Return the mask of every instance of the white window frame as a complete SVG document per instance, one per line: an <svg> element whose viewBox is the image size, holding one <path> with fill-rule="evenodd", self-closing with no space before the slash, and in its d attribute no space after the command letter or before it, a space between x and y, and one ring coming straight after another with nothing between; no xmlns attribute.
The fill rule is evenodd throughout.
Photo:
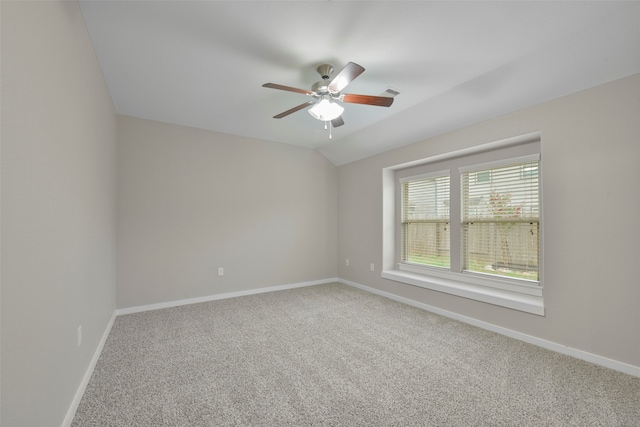
<svg viewBox="0 0 640 427"><path fill-rule="evenodd" d="M540 261L539 282L505 278L475 273L449 270L432 267L399 262L400 235L398 234L399 212L399 180L396 173L413 167L468 157L473 155L487 152L496 154L497 160L491 160L481 164L506 164L522 156L501 157L506 149L530 143L540 142L540 132L532 133L452 152L434 156L428 158L383 169L383 270L380 276L387 279L517 310L544 316L543 283L543 249L542 192L540 210ZM460 169L464 170L467 164L450 169L452 205L455 197L459 204L460 197L455 191L456 184L454 176L459 180ZM460 241L459 229L457 233L451 235L451 268L461 265L460 260L454 260L460 247L455 241ZM452 207L451 214L451 224L459 220L460 213ZM525 158L530 158L534 154L540 159L540 153L525 153Z"/></svg>

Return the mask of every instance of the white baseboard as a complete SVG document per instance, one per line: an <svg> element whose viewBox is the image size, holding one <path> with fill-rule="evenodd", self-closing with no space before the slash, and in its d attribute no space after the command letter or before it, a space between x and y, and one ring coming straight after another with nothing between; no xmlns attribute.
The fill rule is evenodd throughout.
<svg viewBox="0 0 640 427"><path fill-rule="evenodd" d="M445 310L390 293L373 288L341 278L337 278L338 282L369 292L428 311L488 330L535 345L553 351L570 356L601 366L625 373L633 376L640 377L640 367L635 366L566 346L536 337L515 331L486 322Z"/></svg>
<svg viewBox="0 0 640 427"><path fill-rule="evenodd" d="M191 304L231 298L270 292L310 286L322 284L339 282L339 278L328 278L314 281L302 282L256 289L220 294L208 295L208 296L179 300L134 307L125 308L116 310L116 315L122 315L167 308Z"/></svg>
<svg viewBox="0 0 640 427"><path fill-rule="evenodd" d="M96 349L79 387L63 422L62 427L70 427L87 386L90 380L94 370L116 318L116 313L114 312L110 320Z"/></svg>

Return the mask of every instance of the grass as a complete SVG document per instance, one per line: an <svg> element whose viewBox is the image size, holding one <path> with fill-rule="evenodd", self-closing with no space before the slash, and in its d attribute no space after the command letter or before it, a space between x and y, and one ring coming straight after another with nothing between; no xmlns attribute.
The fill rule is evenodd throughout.
<svg viewBox="0 0 640 427"><path fill-rule="evenodd" d="M470 260L468 271L505 277L529 280L538 280L537 271L523 271L506 268L494 268L486 262L478 260ZM446 268L450 268L450 260L448 256L425 255L415 254L408 257L407 262L436 267Z"/></svg>
<svg viewBox="0 0 640 427"><path fill-rule="evenodd" d="M494 269L491 265L487 265L486 262L482 262L477 260L470 260L468 271L476 272L493 275L507 277L530 280L538 280L537 271L523 271L506 268L500 268Z"/></svg>
<svg viewBox="0 0 640 427"><path fill-rule="evenodd" d="M431 266L450 268L450 261L449 256L439 256L431 255L433 256L421 255L410 255L407 260L409 262Z"/></svg>

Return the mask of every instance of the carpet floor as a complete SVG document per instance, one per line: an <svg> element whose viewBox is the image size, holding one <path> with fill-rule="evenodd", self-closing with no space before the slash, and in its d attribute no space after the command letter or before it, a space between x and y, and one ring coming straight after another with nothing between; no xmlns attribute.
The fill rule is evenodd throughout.
<svg viewBox="0 0 640 427"><path fill-rule="evenodd" d="M340 284L327 284L126 315L117 317L73 421L72 427L101 426L464 426L640 426L640 378L604 368Z"/></svg>

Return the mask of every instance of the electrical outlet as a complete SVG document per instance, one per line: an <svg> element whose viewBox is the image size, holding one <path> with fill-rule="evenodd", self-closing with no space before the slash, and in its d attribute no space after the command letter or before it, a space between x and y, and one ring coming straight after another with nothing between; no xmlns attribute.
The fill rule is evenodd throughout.
<svg viewBox="0 0 640 427"><path fill-rule="evenodd" d="M370 266L370 271L373 271L371 272L375 271L375 267L373 263L371 263Z"/></svg>
<svg viewBox="0 0 640 427"><path fill-rule="evenodd" d="M222 276L224 275L224 271L223 267L219 267L217 270L217 272L218 276Z"/></svg>
<svg viewBox="0 0 640 427"><path fill-rule="evenodd" d="M345 265L348 266L350 265L350 262L348 258L346 259L345 260Z"/></svg>
<svg viewBox="0 0 640 427"><path fill-rule="evenodd" d="M77 346L80 347L82 342L82 326L80 325L77 330Z"/></svg>

